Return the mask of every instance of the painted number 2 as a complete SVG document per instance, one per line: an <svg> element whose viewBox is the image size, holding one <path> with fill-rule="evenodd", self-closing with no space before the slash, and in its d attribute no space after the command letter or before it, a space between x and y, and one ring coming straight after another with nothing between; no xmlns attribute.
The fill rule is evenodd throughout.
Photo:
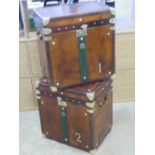
<svg viewBox="0 0 155 155"><path fill-rule="evenodd" d="M81 134L76 132L75 134L76 140L78 143L82 143L81 136Z"/></svg>

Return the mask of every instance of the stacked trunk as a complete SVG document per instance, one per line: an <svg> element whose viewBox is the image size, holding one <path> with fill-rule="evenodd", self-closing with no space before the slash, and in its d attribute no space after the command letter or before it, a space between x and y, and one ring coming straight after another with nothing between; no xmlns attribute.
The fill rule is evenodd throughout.
<svg viewBox="0 0 155 155"><path fill-rule="evenodd" d="M89 2L85 3L79 3L71 5L56 6L36 9L35 12L35 17L38 27L38 32L40 55L40 60L44 76L36 84L36 91L39 108L42 132L45 137L70 145L77 147L90 152L94 152L99 146L106 135L110 130L112 126L112 77L115 72L115 65L114 38L115 36L113 20L114 16L110 9L101 2Z"/></svg>

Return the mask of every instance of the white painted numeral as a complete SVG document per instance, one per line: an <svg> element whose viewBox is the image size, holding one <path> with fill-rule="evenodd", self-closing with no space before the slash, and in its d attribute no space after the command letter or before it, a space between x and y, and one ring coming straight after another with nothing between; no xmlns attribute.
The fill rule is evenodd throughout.
<svg viewBox="0 0 155 155"><path fill-rule="evenodd" d="M78 143L82 143L81 134L76 132L75 134L76 138L76 140Z"/></svg>

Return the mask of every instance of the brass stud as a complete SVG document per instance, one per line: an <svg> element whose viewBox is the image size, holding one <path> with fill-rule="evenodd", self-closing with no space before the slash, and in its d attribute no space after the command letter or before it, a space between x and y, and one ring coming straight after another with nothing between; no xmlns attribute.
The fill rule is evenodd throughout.
<svg viewBox="0 0 155 155"><path fill-rule="evenodd" d="M82 18L79 18L80 23L82 20Z"/></svg>
<svg viewBox="0 0 155 155"><path fill-rule="evenodd" d="M52 45L55 45L57 43L53 42L52 41Z"/></svg>
<svg viewBox="0 0 155 155"><path fill-rule="evenodd" d="M83 79L86 79L86 76L84 76Z"/></svg>
<svg viewBox="0 0 155 155"><path fill-rule="evenodd" d="M80 40L83 41L83 37L81 37Z"/></svg>
<svg viewBox="0 0 155 155"><path fill-rule="evenodd" d="M46 78L45 80L44 78L43 82L47 82Z"/></svg>
<svg viewBox="0 0 155 155"><path fill-rule="evenodd" d="M108 32L107 35L110 36L110 32Z"/></svg>
<svg viewBox="0 0 155 155"><path fill-rule="evenodd" d="M85 116L87 116L87 113L84 113Z"/></svg>
<svg viewBox="0 0 155 155"><path fill-rule="evenodd" d="M61 84L57 83L55 84L58 86Z"/></svg>

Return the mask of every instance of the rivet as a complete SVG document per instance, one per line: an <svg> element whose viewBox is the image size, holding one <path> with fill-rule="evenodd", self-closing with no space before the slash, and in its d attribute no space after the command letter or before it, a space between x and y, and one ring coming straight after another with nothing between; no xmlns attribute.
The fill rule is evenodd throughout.
<svg viewBox="0 0 155 155"><path fill-rule="evenodd" d="M110 32L108 32L107 35L110 36Z"/></svg>
<svg viewBox="0 0 155 155"><path fill-rule="evenodd" d="M59 83L56 83L57 86L59 86Z"/></svg>
<svg viewBox="0 0 155 155"><path fill-rule="evenodd" d="M99 105L102 106L102 102L100 102Z"/></svg>
<svg viewBox="0 0 155 155"><path fill-rule="evenodd" d="M72 101L74 102L76 100L73 99Z"/></svg>
<svg viewBox="0 0 155 155"><path fill-rule="evenodd" d="M108 73L111 74L111 72Z"/></svg>
<svg viewBox="0 0 155 155"><path fill-rule="evenodd" d="M65 110L63 106L61 109L64 110Z"/></svg>
<svg viewBox="0 0 155 155"><path fill-rule="evenodd" d="M68 141L67 137L66 139L65 137L65 141Z"/></svg>
<svg viewBox="0 0 155 155"><path fill-rule="evenodd" d="M46 78L45 80L44 78L43 82L47 82Z"/></svg>
<svg viewBox="0 0 155 155"><path fill-rule="evenodd" d="M44 104L43 100L42 102L41 100L41 104Z"/></svg>
<svg viewBox="0 0 155 155"><path fill-rule="evenodd" d="M94 25L96 25L96 22L94 22Z"/></svg>
<svg viewBox="0 0 155 155"><path fill-rule="evenodd" d="M86 148L88 148L88 145L86 145Z"/></svg>
<svg viewBox="0 0 155 155"><path fill-rule="evenodd" d="M52 96L52 94L49 95Z"/></svg>
<svg viewBox="0 0 155 155"><path fill-rule="evenodd" d="M75 28L75 26L72 27Z"/></svg>
<svg viewBox="0 0 155 155"><path fill-rule="evenodd" d="M46 132L46 135L48 135L48 132Z"/></svg>
<svg viewBox="0 0 155 155"><path fill-rule="evenodd" d="M60 92L61 95L63 95L63 92Z"/></svg>
<svg viewBox="0 0 155 155"><path fill-rule="evenodd" d="M87 113L84 113L85 116L87 116Z"/></svg>
<svg viewBox="0 0 155 155"><path fill-rule="evenodd" d="M86 76L84 76L83 79L86 79Z"/></svg>
<svg viewBox="0 0 155 155"><path fill-rule="evenodd" d="M78 101L78 103L81 103L81 101Z"/></svg>
<svg viewBox="0 0 155 155"><path fill-rule="evenodd" d="M83 37L82 37L79 39L83 41Z"/></svg>
<svg viewBox="0 0 155 155"><path fill-rule="evenodd" d="M100 145L98 144L100 143L96 143L96 146Z"/></svg>
<svg viewBox="0 0 155 155"><path fill-rule="evenodd" d="M58 31L62 30L60 29L62 28L58 28Z"/></svg>
<svg viewBox="0 0 155 155"><path fill-rule="evenodd" d="M53 45L55 45L55 42L52 42Z"/></svg>
<svg viewBox="0 0 155 155"><path fill-rule="evenodd" d="M101 21L101 24L105 23L103 22L105 21Z"/></svg>
<svg viewBox="0 0 155 155"><path fill-rule="evenodd" d="M80 23L82 20L82 18L79 18Z"/></svg>
<svg viewBox="0 0 155 155"><path fill-rule="evenodd" d="M66 31L68 28L69 27L65 27Z"/></svg>

